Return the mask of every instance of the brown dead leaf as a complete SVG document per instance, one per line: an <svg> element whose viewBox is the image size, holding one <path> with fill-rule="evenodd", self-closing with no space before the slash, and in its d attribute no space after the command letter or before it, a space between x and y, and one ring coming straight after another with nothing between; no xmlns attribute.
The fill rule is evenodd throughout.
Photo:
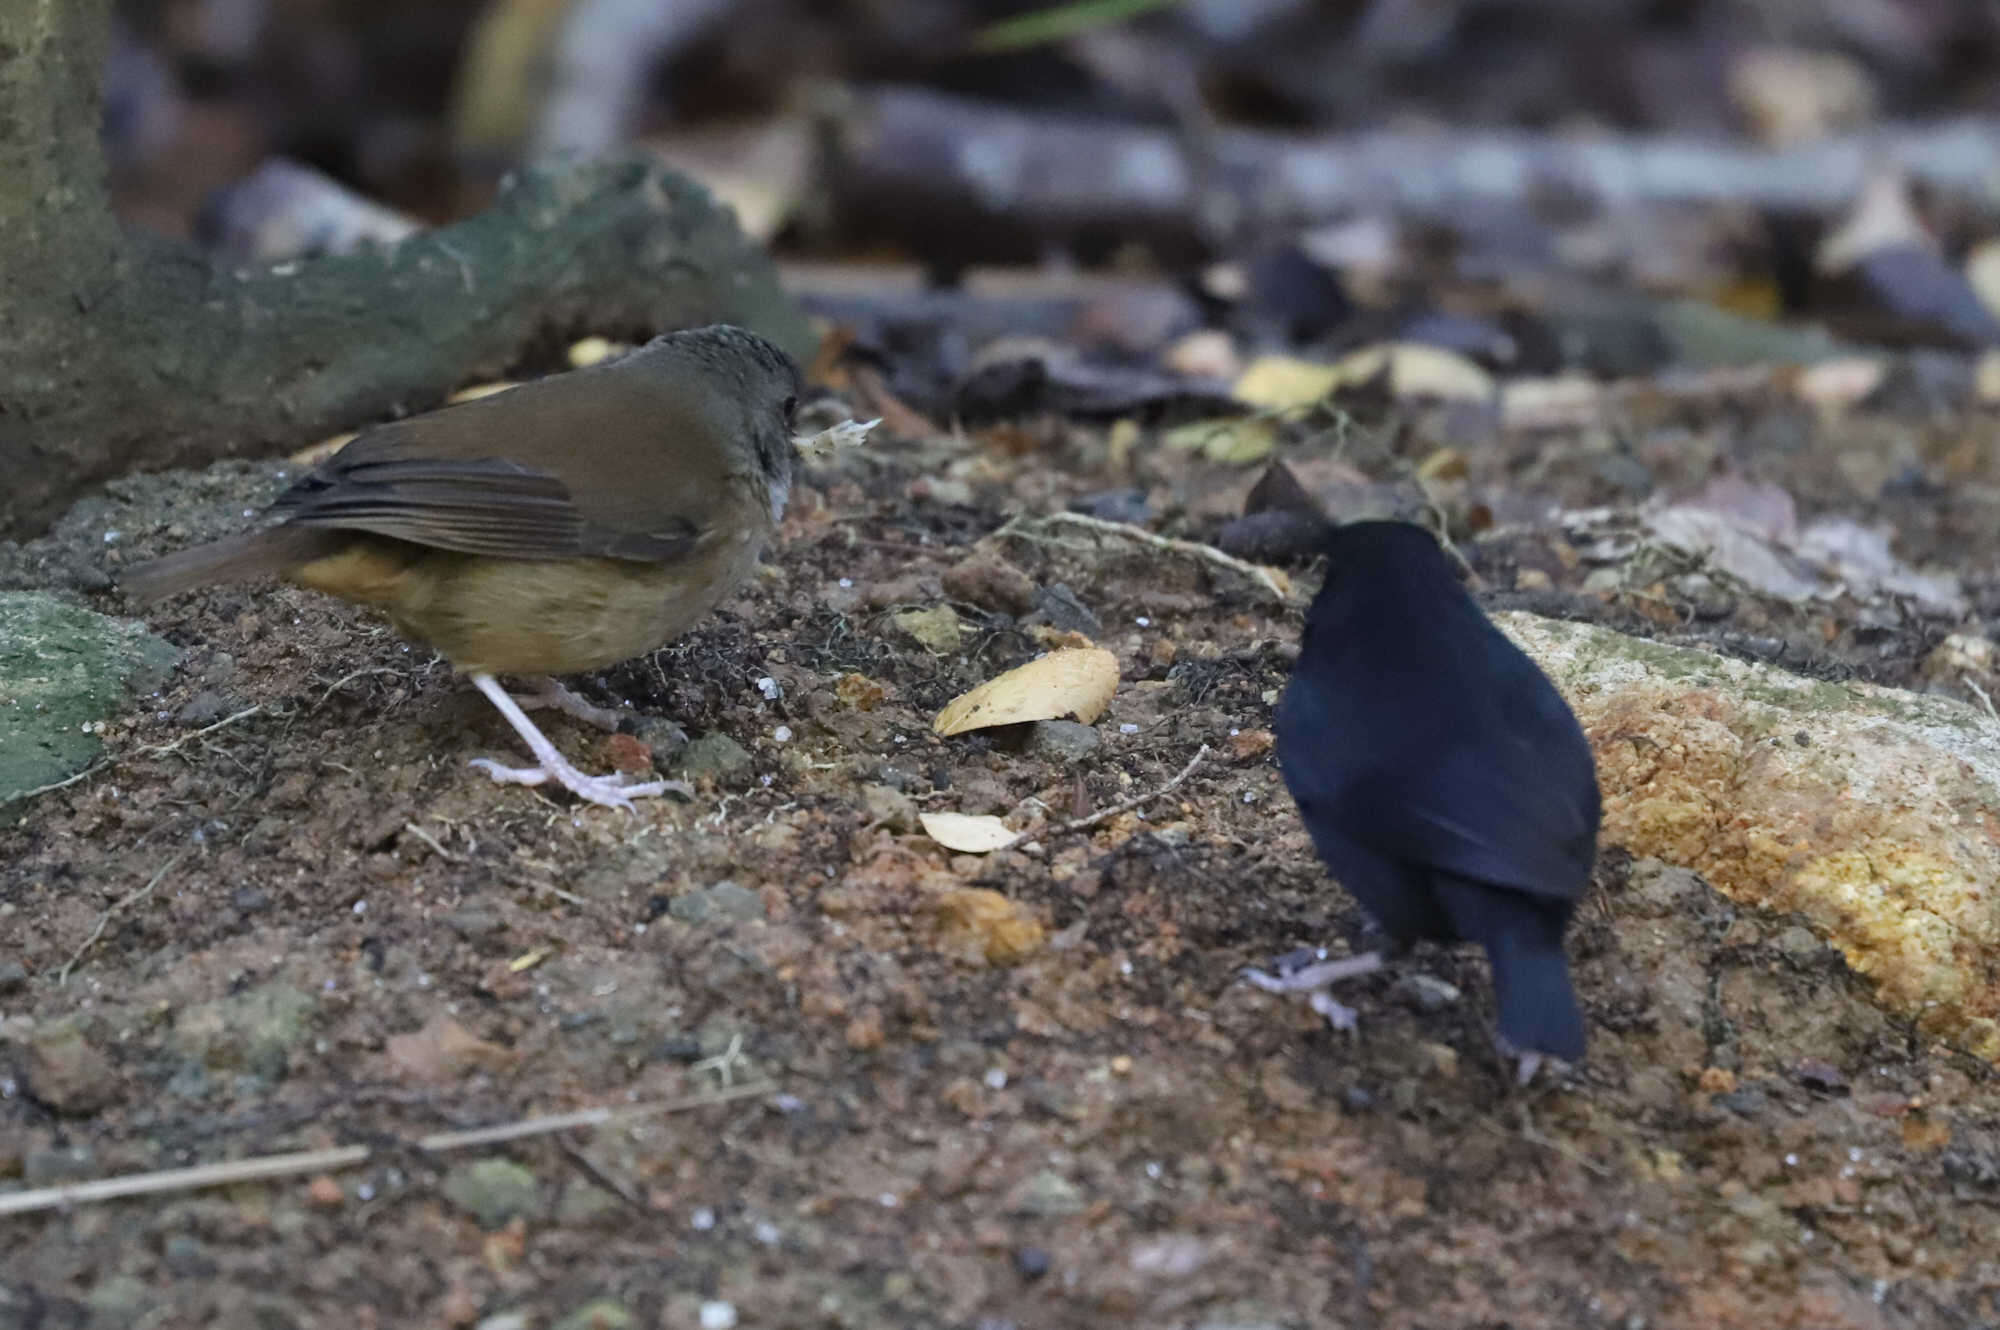
<svg viewBox="0 0 2000 1330"><path fill-rule="evenodd" d="M1041 947L1045 933L1039 921L1022 905L999 892L983 888L961 888L944 893L934 904L942 945L955 950L961 950L992 965L1010 965L1019 963Z"/></svg>
<svg viewBox="0 0 2000 1330"><path fill-rule="evenodd" d="M834 692L838 700L844 705L863 712L872 711L885 700L888 692L886 685L868 676L858 673L849 673L841 676L835 683Z"/></svg>
<svg viewBox="0 0 2000 1330"><path fill-rule="evenodd" d="M418 1030L389 1038L385 1052L399 1079L428 1084L441 1084L457 1081L473 1070L501 1070L514 1060L511 1050L478 1038L449 1016L438 1016Z"/></svg>

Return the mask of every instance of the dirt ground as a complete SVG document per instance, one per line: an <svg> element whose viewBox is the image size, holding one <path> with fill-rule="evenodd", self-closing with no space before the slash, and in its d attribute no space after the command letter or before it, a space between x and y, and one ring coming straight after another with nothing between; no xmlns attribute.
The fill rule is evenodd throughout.
<svg viewBox="0 0 2000 1330"><path fill-rule="evenodd" d="M1571 948L1593 1041L1585 1064L1519 1093L1490 1046L1491 986L1476 953L1431 951L1341 992L1363 1015L1356 1038L1235 981L1242 967L1307 942L1355 943L1361 919L1319 868L1278 775L1268 733L1313 574L1284 606L1219 592L1198 560L987 537L1009 517L1136 485L1175 534L1206 537L1237 511L1254 475L1140 444L1125 467L1099 431L1054 425L921 443L885 439L810 476L759 579L688 638L579 686L697 737L685 759L664 724L610 739L557 719L549 732L587 764L693 761L701 794L624 815L485 780L466 761L517 749L488 704L374 619L307 592L254 585L184 597L146 616L186 654L171 685L107 727L119 765L0 817L0 1181L23 1186L348 1144L376 1148L363 1166L0 1220L0 1327L712 1326L1693 1327L1970 1327L2000 1324L2000 1083L1989 1066L1922 1040L1797 921L1741 912L1692 873L1605 849ZM1386 453L1462 447L1471 491L1583 507L1684 489L1731 461L1821 510L1895 523L1902 557L1964 575L1978 627L2000 604L1999 452L1992 423L1910 411L1823 421L1766 405L1652 422L1629 448L1592 435L1464 440L1449 419L1407 420ZM1546 522L1464 545L1503 591L1523 565L1555 570L1534 606L1907 686L1948 625L1853 607L1650 606L1584 595ZM45 541L0 553L0 585L55 587L113 613L118 566L240 525L285 468L230 464L203 473L133 478L81 506ZM933 737L929 718L956 693L1037 653L1035 603L1056 630L1081 628L1120 657L1124 682L1091 742L1075 733ZM598 1128L431 1156L410 1145L427 1134L597 1106L632 1109L750 1085L754 1094ZM1030 844L983 857L948 855L916 829L920 810L1044 816ZM1169 795L1079 833L1048 829L1168 783L1206 744L1210 754ZM896 615L952 603L963 633L956 650L919 644Z"/></svg>

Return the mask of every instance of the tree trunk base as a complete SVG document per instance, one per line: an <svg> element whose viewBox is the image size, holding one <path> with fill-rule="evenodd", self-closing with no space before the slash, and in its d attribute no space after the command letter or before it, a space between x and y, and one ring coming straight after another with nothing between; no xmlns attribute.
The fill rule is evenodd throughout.
<svg viewBox="0 0 2000 1330"><path fill-rule="evenodd" d="M0 538L33 535L87 488L128 470L201 465L222 457L276 451L400 412L428 408L475 376L496 373L531 348L586 331L635 337L675 327L727 321L759 330L802 358L812 351L806 322L779 289L774 268L703 189L654 162L629 158L525 173L484 214L388 248L246 271L216 270L194 255L132 238L94 262L87 253L9 257L0 270L43 262L40 276L0 284L0 496Z"/></svg>

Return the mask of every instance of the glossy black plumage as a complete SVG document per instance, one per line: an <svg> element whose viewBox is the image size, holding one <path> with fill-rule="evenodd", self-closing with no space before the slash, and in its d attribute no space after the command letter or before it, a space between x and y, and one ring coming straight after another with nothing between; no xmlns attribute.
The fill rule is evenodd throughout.
<svg viewBox="0 0 2000 1330"><path fill-rule="evenodd" d="M1591 751L1574 715L1539 668L1491 623L1461 585L1449 560L1428 532L1403 522L1361 522L1334 528L1327 537L1328 575L1307 616L1302 650L1275 721L1280 765L1320 855L1333 875L1399 944L1424 939L1478 941L1492 960L1502 1038L1518 1052L1577 1059L1586 1042L1562 944L1567 923L1590 878L1601 809Z"/></svg>

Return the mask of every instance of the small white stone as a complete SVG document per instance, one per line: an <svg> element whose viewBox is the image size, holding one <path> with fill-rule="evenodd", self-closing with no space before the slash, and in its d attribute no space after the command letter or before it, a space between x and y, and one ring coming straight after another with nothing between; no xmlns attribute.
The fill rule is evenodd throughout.
<svg viewBox="0 0 2000 1330"><path fill-rule="evenodd" d="M731 1330L738 1324L738 1314L732 1303L724 1301L712 1300L702 1303L699 1313L699 1323L703 1330Z"/></svg>

